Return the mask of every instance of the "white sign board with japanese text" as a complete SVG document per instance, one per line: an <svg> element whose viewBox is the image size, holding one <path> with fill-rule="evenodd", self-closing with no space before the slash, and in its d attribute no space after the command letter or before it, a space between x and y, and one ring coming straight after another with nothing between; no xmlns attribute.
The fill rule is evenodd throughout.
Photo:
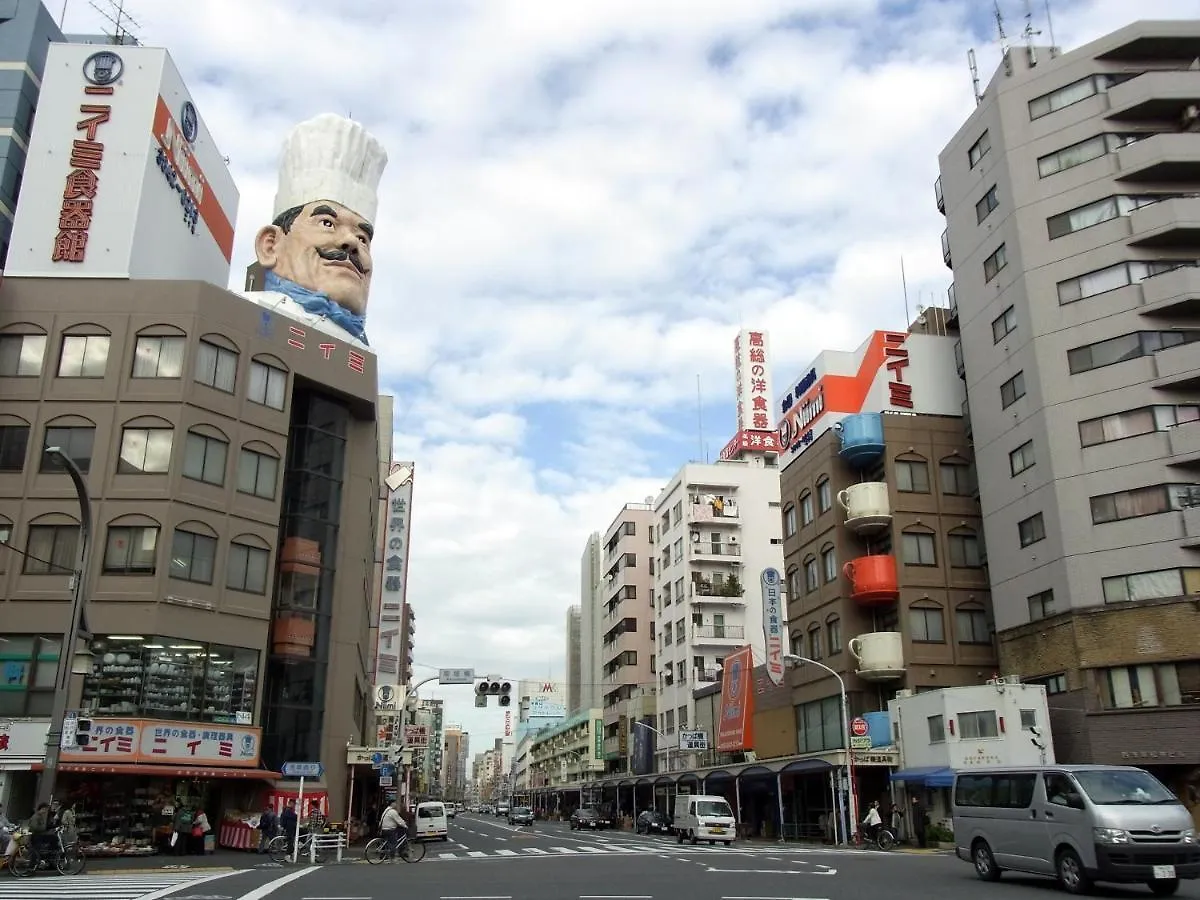
<svg viewBox="0 0 1200 900"><path fill-rule="evenodd" d="M736 427L739 432L748 430L767 432L773 430L772 404L774 397L771 386L769 341L766 332L742 330L735 340Z"/></svg>
<svg viewBox="0 0 1200 900"><path fill-rule="evenodd" d="M776 686L782 686L784 679L784 668L783 659L784 647L783 638L786 616L782 606L780 573L777 569L769 567L763 570L761 578L763 613L763 625L767 674Z"/></svg>
<svg viewBox="0 0 1200 900"><path fill-rule="evenodd" d="M411 509L414 479L411 475L404 483L389 492L384 522L382 552L382 572L380 588L380 607L376 655L375 685L397 685L401 683L401 629L406 592L411 528ZM392 462L392 471L405 466L412 470L416 464L408 462Z"/></svg>
<svg viewBox="0 0 1200 900"><path fill-rule="evenodd" d="M90 739L88 746L62 751L60 755L63 761L95 762L152 763L253 767L258 766L261 747L261 731L257 728L242 726L174 722L155 720L93 718L88 732Z"/></svg>

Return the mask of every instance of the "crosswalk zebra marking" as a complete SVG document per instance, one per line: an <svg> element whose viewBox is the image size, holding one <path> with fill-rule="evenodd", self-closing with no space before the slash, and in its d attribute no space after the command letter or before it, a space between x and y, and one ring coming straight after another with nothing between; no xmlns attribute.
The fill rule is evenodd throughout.
<svg viewBox="0 0 1200 900"><path fill-rule="evenodd" d="M98 900L137 900L141 898L160 898L195 885L236 874L233 870L215 874L208 872L143 874L135 875L98 875L58 876L52 879L37 877L26 880L15 880L0 882L0 900L78 900L80 896Z"/></svg>

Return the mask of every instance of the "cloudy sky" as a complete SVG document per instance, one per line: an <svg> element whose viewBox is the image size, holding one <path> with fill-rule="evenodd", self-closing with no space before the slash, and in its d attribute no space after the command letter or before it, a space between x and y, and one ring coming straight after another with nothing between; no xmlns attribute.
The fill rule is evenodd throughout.
<svg viewBox="0 0 1200 900"><path fill-rule="evenodd" d="M169 48L242 191L232 284L252 259L252 234L270 217L279 147L290 126L322 111L351 115L383 140L391 156L381 190L368 335L380 354L381 390L397 396L396 457L417 460L409 595L417 614L417 678L452 665L535 679L564 673L566 608L579 600L579 559L588 533L606 528L623 503L651 496L689 459L716 456L733 431L732 341L740 325L770 330L777 384L793 376L823 348L855 348L869 329L904 326L899 259L905 259L911 305L943 301L950 276L939 255L943 222L932 197L938 153L973 106L966 53L973 46L985 85L1000 61L991 0L361 0L354 4L312 0L124 0L143 43ZM1054 39L1069 50L1131 19L1194 16L1194 0L1053 0ZM451 719L469 727L477 751L503 731L499 711L475 711L468 688L442 688ZM66 31L96 31L103 23L85 0L68 0ZM1024 28L1024 0L999 0L1010 38ZM1035 24L1049 43L1043 0L1032 0ZM697 375L701 386L704 440L698 436Z"/></svg>

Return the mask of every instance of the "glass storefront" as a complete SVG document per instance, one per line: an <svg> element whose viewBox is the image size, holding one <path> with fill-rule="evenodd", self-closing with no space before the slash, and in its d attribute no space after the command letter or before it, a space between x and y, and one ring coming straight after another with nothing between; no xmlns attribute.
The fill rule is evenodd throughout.
<svg viewBox="0 0 1200 900"><path fill-rule="evenodd" d="M61 638L26 634L0 634L0 716L24 717L29 716L49 716L52 710Z"/></svg>
<svg viewBox="0 0 1200 900"><path fill-rule="evenodd" d="M231 724L252 724L255 707L260 651L249 649L160 636L116 635L95 638L92 643L94 658L92 674L84 678L83 701L93 715L114 716L143 716L148 718Z"/></svg>

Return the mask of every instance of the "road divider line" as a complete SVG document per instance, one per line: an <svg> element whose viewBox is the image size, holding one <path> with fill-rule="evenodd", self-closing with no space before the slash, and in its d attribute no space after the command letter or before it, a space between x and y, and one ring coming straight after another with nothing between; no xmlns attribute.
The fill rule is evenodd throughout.
<svg viewBox="0 0 1200 900"><path fill-rule="evenodd" d="M240 896L237 900L261 900L280 888L318 870L321 867L312 867L293 872L272 880ZM140 900L156 900L166 892L158 892L139 899Z"/></svg>

